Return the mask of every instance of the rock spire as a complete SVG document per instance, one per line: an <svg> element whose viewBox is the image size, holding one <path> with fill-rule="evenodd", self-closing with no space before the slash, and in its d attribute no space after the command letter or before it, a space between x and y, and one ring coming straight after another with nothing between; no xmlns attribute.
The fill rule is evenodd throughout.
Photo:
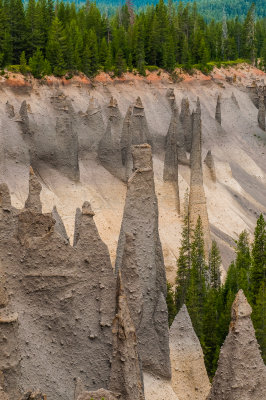
<svg viewBox="0 0 266 400"><path fill-rule="evenodd" d="M108 118L107 127L105 132L102 138L99 143L98 151L98 155L99 159L104 167L113 175L120 179L124 179L124 175L122 165L122 160L120 147L120 143L123 123L121 114L118 105L117 100L111 96L110 102L107 108L108 110Z"/></svg>
<svg viewBox="0 0 266 400"><path fill-rule="evenodd" d="M125 206L119 240L117 249L116 272L121 271L122 280L125 284L125 290L132 319L136 328L138 343L138 349L143 368L166 377L170 378L171 374L170 367L168 326L166 300L166 277L162 250L158 230L158 206L155 192L151 148L148 144L132 146L133 167L134 172L129 179ZM133 299L139 296L135 305Z"/></svg>
<svg viewBox="0 0 266 400"><path fill-rule="evenodd" d="M266 398L266 367L262 359L258 343L257 342L253 325L250 317L252 310L242 290L240 290L236 296L235 300L232 306L231 317L231 322L228 334L220 352L218 367L212 385L208 400L236 400L240 399L247 400L260 400Z"/></svg>
<svg viewBox="0 0 266 400"><path fill-rule="evenodd" d="M172 324L170 330L170 351L172 371L172 386L179 399L180 400L205 400L210 390L210 384L204 363L204 358L202 349L200 343L192 325L186 306L183 305Z"/></svg>
<svg viewBox="0 0 266 400"><path fill-rule="evenodd" d="M221 115L221 98L220 93L217 98L217 102L216 106L215 117L216 121L221 125L221 120L222 122Z"/></svg>
<svg viewBox="0 0 266 400"><path fill-rule="evenodd" d="M152 144L152 140L145 114L144 107L140 97L138 97L133 105L130 105L126 114L123 125L121 141L122 162L125 167L126 171L126 179L128 179L131 174L133 165L132 163L131 150L131 145L138 145L147 143L151 145Z"/></svg>
<svg viewBox="0 0 266 400"><path fill-rule="evenodd" d="M200 216L202 223L204 238L205 255L207 258L211 245L211 241L209 224L206 201L204 188L203 183L202 160L202 141L201 118L200 103L198 98L197 103L197 111L192 113L193 127L193 134L191 154L190 160L191 170L190 184L189 207L189 215L191 228L193 229L196 225L198 217Z"/></svg>
<svg viewBox="0 0 266 400"><path fill-rule="evenodd" d="M29 175L29 192L28 197L25 203L25 207L26 209L37 213L41 213L42 211L42 204L40 199L40 195L42 188L42 187L33 170L31 166L30 168Z"/></svg>
<svg viewBox="0 0 266 400"><path fill-rule="evenodd" d="M181 104L180 120L183 127L185 137L186 151L189 152L191 151L192 137L192 120L189 106L189 102L188 98L183 98Z"/></svg>
<svg viewBox="0 0 266 400"><path fill-rule="evenodd" d="M214 160L211 151L212 150L208 150L207 154L205 158L204 162L207 166L210 172L211 178L215 183L216 181L216 174Z"/></svg>
<svg viewBox="0 0 266 400"><path fill-rule="evenodd" d="M259 102L258 119L258 123L260 128L265 131L265 111L264 96L260 95L259 98Z"/></svg>
<svg viewBox="0 0 266 400"><path fill-rule="evenodd" d="M112 325L113 339L113 353L109 389L114 392L119 393L122 395L123 400L144 400L144 396L143 379L140 361L137 348L137 341L135 328L128 309L126 294L123 287L121 276L121 271L119 271L117 276L116 315Z"/></svg>

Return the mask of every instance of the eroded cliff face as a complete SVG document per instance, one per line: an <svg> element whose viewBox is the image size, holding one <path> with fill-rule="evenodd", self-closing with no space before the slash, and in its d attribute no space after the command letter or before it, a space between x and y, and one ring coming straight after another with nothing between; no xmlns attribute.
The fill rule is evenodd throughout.
<svg viewBox="0 0 266 400"><path fill-rule="evenodd" d="M250 317L252 310L242 290L240 289L232 306L231 317L231 322L228 335L221 349L218 363L218 367L215 375L210 393L208 397L209 400L236 400L240 399L247 400L258 400L266 397L266 367L262 359L258 343L257 342L253 325Z"/></svg>

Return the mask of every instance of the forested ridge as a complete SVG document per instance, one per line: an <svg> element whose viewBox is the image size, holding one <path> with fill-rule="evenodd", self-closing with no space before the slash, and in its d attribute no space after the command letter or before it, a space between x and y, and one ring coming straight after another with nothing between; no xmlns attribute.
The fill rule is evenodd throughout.
<svg viewBox="0 0 266 400"><path fill-rule="evenodd" d="M252 319L264 361L266 363L266 223L262 214L258 218L254 233L254 238L252 243L247 232L243 231L236 242L236 256L228 270L225 283L221 284L220 268L221 260L217 244L214 240L207 262L204 253L204 243L202 226L200 216L194 231L190 233L188 209L186 200L181 245L177 264L178 268L175 291L168 283L168 294L167 299L169 314L169 324L170 326L176 314L184 303L186 304L194 327L203 349L206 368L211 379L215 375L220 349L228 333L231 319L231 307L237 293L242 288L253 310Z"/></svg>
<svg viewBox="0 0 266 400"><path fill-rule="evenodd" d="M145 74L146 68L150 69L163 68L172 73L177 65L189 71L193 68L198 68L207 73L215 63L226 62L241 59L256 63L262 68L266 63L266 18L257 19L255 13L255 4L252 4L243 20L237 18L229 19L224 11L222 21L211 20L208 24L198 11L197 3L188 4L159 1L157 5L152 5L136 13L130 0L123 7L118 7L114 15L109 17L98 9L95 3L89 2L79 7L73 3L57 2L50 0L30 0L24 5L22 0L0 0L0 67L15 71L19 70L23 73L31 72L35 77L39 78L52 73L57 76L64 76L67 72L71 76L80 71L89 76L93 76L102 70L118 76L128 70Z"/></svg>
<svg viewBox="0 0 266 400"><path fill-rule="evenodd" d="M256 15L259 17L266 17L266 9L264 0L197 0L197 4L199 12L204 16L205 20L209 21L212 19L219 20L223 19L222 18L223 11L225 11L229 18L233 18L237 16L241 19L245 18L248 10L254 1L256 8ZM106 12L110 15L114 13L117 7L121 5L121 0L97 0L97 4L100 10ZM157 4L159 0L133 0L132 2L136 11L140 9L144 9L148 5ZM181 0L185 6L188 3L192 4L194 0ZM171 2L173 0L168 0ZM126 0L123 2L126 3Z"/></svg>

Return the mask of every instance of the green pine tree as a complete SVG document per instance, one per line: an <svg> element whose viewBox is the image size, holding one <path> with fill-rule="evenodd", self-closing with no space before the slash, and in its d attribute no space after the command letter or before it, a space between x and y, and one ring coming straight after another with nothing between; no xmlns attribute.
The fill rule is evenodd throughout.
<svg viewBox="0 0 266 400"><path fill-rule="evenodd" d="M266 284L266 223L264 219L262 213L257 221L257 223L254 234L254 241L252 247L252 256L251 279L251 283L252 297L254 301L263 282Z"/></svg>

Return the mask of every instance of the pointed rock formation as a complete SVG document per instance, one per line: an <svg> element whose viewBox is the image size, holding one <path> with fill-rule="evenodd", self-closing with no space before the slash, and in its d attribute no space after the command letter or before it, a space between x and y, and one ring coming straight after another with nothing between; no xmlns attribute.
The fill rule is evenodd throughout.
<svg viewBox="0 0 266 400"><path fill-rule="evenodd" d="M9 118L11 118L15 117L14 106L7 101L6 104L6 112Z"/></svg>
<svg viewBox="0 0 266 400"><path fill-rule="evenodd" d="M259 102L258 119L258 123L260 128L265 131L265 109L264 98L265 97L261 96L259 98Z"/></svg>
<svg viewBox="0 0 266 400"><path fill-rule="evenodd" d="M79 132L79 151L81 154L86 152L97 151L100 141L104 135L105 129L101 108L94 97L90 98L90 99L88 108L86 112L83 116L83 120L85 125L87 129L82 132Z"/></svg>
<svg viewBox="0 0 266 400"><path fill-rule="evenodd" d="M164 164L164 168L163 177L164 181L169 181L173 183L175 187L177 210L179 213L180 211L179 187L178 180L178 163L179 159L178 157L179 153L178 144L178 128L180 128L180 122L178 127L176 122L179 121L178 109L175 108L172 113L172 117L166 138L166 147Z"/></svg>
<svg viewBox="0 0 266 400"><path fill-rule="evenodd" d="M170 378L169 340L168 331L167 310L165 298L166 294L166 279L163 255L158 230L158 207L154 184L151 148L147 143L143 145L132 146L133 164L134 173L129 180L125 206L120 234L117 251L116 272L120 270L125 287L129 309L136 328L138 343L138 349L143 368L166 377ZM132 254L130 260L124 255L128 253ZM135 297L137 304L133 306ZM130 270L134 264L134 271Z"/></svg>
<svg viewBox="0 0 266 400"><path fill-rule="evenodd" d="M252 310L242 290L240 289L232 306L231 318L231 322L228 335L221 349L219 358L218 367L212 385L208 400L237 400L241 399L246 400L260 400L266 398L266 367L262 359L258 343L257 342L253 325L250 317Z"/></svg>
<svg viewBox="0 0 266 400"><path fill-rule="evenodd" d="M60 215L59 214L57 210L56 206L54 206L52 212L52 216L54 219L55 220L54 231L61 235L67 242L69 242L69 238L66 231L65 227Z"/></svg>
<svg viewBox="0 0 266 400"><path fill-rule="evenodd" d="M106 130L102 138L99 143L98 151L98 155L99 159L104 167L113 175L120 179L124 180L124 172L122 166L122 160L121 155L120 144L122 129L122 117L116 100L112 97L109 104L108 109L108 121Z"/></svg>
<svg viewBox="0 0 266 400"><path fill-rule="evenodd" d="M192 120L189 106L189 102L188 98L183 98L181 104L180 120L183 127L185 139L186 151L189 152L191 151L192 137Z"/></svg>
<svg viewBox="0 0 266 400"><path fill-rule="evenodd" d="M122 162L125 167L126 171L126 179L128 179L132 172L133 162L132 164L131 149L131 145L138 145L146 143L152 144L152 141L147 122L143 105L139 96L134 105L130 105L124 120L122 132L121 142Z"/></svg>
<svg viewBox="0 0 266 400"><path fill-rule="evenodd" d="M54 166L60 170L71 179L78 181L79 179L79 165L78 161L79 145L77 132L74 129L75 113L70 100L61 91L57 91L51 98L51 103L56 113L56 125L55 129L56 133L55 142L55 152L50 161Z"/></svg>
<svg viewBox="0 0 266 400"><path fill-rule="evenodd" d="M35 174L32 168L33 167L30 167L29 178L29 192L28 197L25 203L25 208L28 210L33 211L37 213L41 213L42 211L42 204L40 198L40 192L41 194L42 187Z"/></svg>
<svg viewBox="0 0 266 400"><path fill-rule="evenodd" d="M85 202L82 207L82 215L78 217L80 222L75 225L78 226L78 238L76 239L75 248L79 251L87 255L85 262L89 266L91 277L91 282L95 287L99 286L96 291L98 295L97 297L96 293L94 298L95 304L95 310L99 309L99 317L94 319L94 321L91 325L91 331L93 335L94 326L95 324L95 332L98 331L99 323L101 327L111 327L114 316L115 304L115 280L111 263L108 249L101 239L98 232L97 228L93 219L94 213L89 202Z"/></svg>
<svg viewBox="0 0 266 400"><path fill-rule="evenodd" d="M192 113L193 127L193 134L191 154L190 160L191 170L190 184L189 207L189 216L191 228L195 228L198 218L200 215L202 224L204 237L205 257L208 258L209 251L211 247L211 241L209 224L206 201L204 188L203 185L202 158L202 142L201 119L201 115L199 99L198 98L197 105L197 111Z"/></svg>
<svg viewBox="0 0 266 400"><path fill-rule="evenodd" d="M121 275L121 271L119 271L117 278L116 316L113 322L112 330L113 334L113 354L109 388L111 391L119 393L122 395L123 400L144 400L143 378L137 347L137 342L136 333L127 303L126 294L122 285Z"/></svg>
<svg viewBox="0 0 266 400"><path fill-rule="evenodd" d="M177 395L179 400L205 400L210 390L210 384L204 363L204 355L200 343L192 325L186 306L184 304L170 327L170 351L172 371L172 385L173 389Z"/></svg>
<svg viewBox="0 0 266 400"><path fill-rule="evenodd" d="M172 110L175 108L176 102L174 91L174 88L170 88L167 90L166 97L167 98Z"/></svg>
<svg viewBox="0 0 266 400"><path fill-rule="evenodd" d="M20 119L16 121L20 123L21 129L23 134L31 136L32 134L29 123L28 110L26 100L24 100L21 105L19 113L20 117Z"/></svg>
<svg viewBox="0 0 266 400"><path fill-rule="evenodd" d="M221 98L220 93L217 98L217 102L216 106L215 117L216 121L221 125Z"/></svg>
<svg viewBox="0 0 266 400"><path fill-rule="evenodd" d="M171 148L175 141L175 146L177 149L177 155L178 163L180 164L189 165L189 162L186 155L185 137L183 128L179 118L179 113L177 105L173 110L169 128L166 137L166 154L168 150L169 152L169 144Z"/></svg>
<svg viewBox="0 0 266 400"><path fill-rule="evenodd" d="M141 97L138 97L133 107L131 119L132 119L131 128L131 143L127 146L136 145L147 143L151 145L152 145L152 140L145 114L144 107L140 98Z"/></svg>
<svg viewBox="0 0 266 400"><path fill-rule="evenodd" d="M235 92L232 92L231 99L235 105L239 108L239 105L234 93Z"/></svg>
<svg viewBox="0 0 266 400"><path fill-rule="evenodd" d="M215 166L213 158L211 151L212 150L208 150L207 154L205 158L204 162L207 166L208 167L210 172L211 178L215 183L216 181L216 175Z"/></svg>

